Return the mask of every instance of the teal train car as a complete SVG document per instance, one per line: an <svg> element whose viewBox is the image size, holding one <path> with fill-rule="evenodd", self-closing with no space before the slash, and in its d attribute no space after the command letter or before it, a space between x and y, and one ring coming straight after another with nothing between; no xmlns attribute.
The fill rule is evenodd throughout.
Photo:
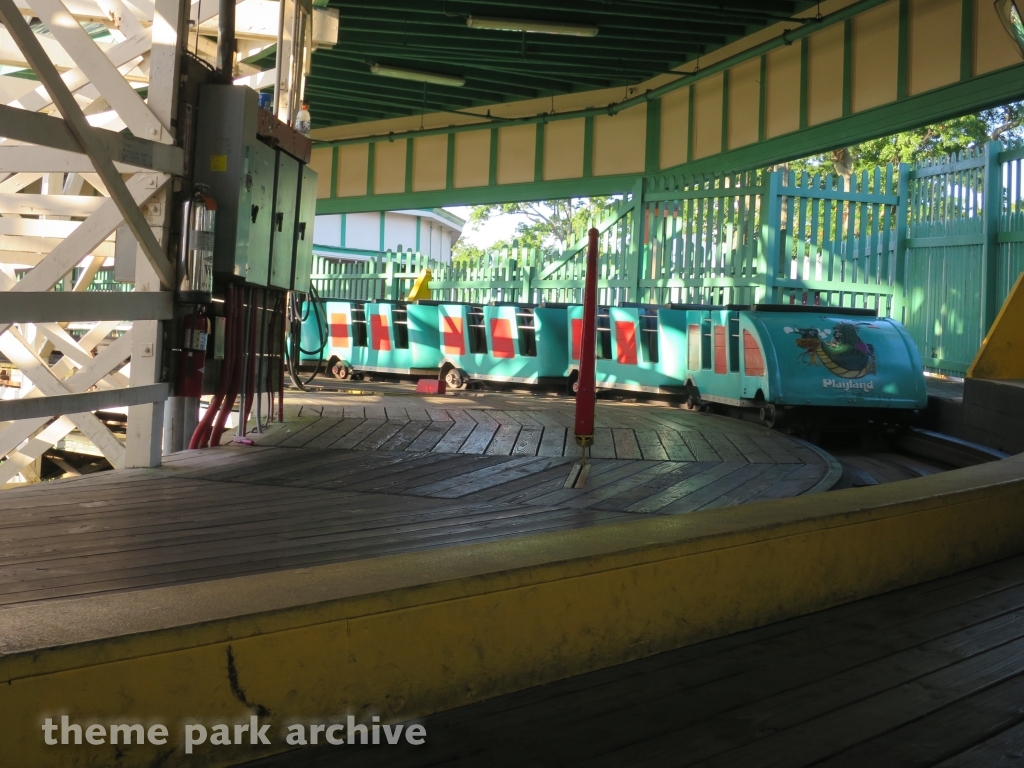
<svg viewBox="0 0 1024 768"><path fill-rule="evenodd" d="M340 379L367 372L376 372L400 375L436 375L441 361L436 304L388 302L328 301L324 305L328 342L321 355L329 360L331 373ZM303 349L320 349L319 329L312 318L302 324ZM316 356L306 355L305 360L315 360Z"/></svg>
<svg viewBox="0 0 1024 768"><path fill-rule="evenodd" d="M563 306L538 306L523 304L495 304L487 305L441 304L438 308L438 321L440 325L441 375L449 388L457 388L472 380L535 384L554 379L565 379L568 367L567 351L565 342L567 309Z"/></svg>
<svg viewBox="0 0 1024 768"><path fill-rule="evenodd" d="M903 326L870 310L787 305L727 306L674 305L666 307L632 306L599 308L597 319L597 387L604 388L669 393L684 395L693 407L707 407L713 403L757 410L762 421L774 425L783 411L834 408L912 412L928 405L922 366L917 350ZM583 311L579 306L569 308L570 333L568 338L571 366L578 366Z"/></svg>
<svg viewBox="0 0 1024 768"><path fill-rule="evenodd" d="M673 394L702 409L716 406L754 409L765 424L825 409L843 409L848 413L915 411L928 405L922 365L915 345L901 324L869 310L795 305L720 306L714 305L626 305L597 308L597 386L601 388ZM581 305L458 304L434 301L386 302L329 301L323 304L329 338L324 357L330 358L332 374L341 377L367 372L440 377L453 389L473 380L533 384L549 381L574 381L578 371L584 314ZM322 332L312 312L303 325L303 349L318 349Z"/></svg>
<svg viewBox="0 0 1024 768"><path fill-rule="evenodd" d="M597 387L602 388L622 389L632 391L681 393L686 386L683 363L680 353L685 327L675 315L663 317L659 308L651 306L628 305L619 307L599 307L597 315L596 359ZM569 355L572 365L568 378L575 383L579 361L583 324L583 306L575 305L568 308L569 327Z"/></svg>

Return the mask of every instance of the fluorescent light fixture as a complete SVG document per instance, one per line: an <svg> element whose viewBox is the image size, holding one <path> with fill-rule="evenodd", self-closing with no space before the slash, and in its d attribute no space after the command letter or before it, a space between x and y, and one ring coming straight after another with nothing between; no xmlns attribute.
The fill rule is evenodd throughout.
<svg viewBox="0 0 1024 768"><path fill-rule="evenodd" d="M465 78L457 76L422 71L384 65L374 63L370 65L370 72L375 75L447 86L460 87L465 85Z"/></svg>
<svg viewBox="0 0 1024 768"><path fill-rule="evenodd" d="M492 30L587 37L594 37L599 33L599 27L592 25L527 20L507 19L486 17L468 16L466 25L471 28Z"/></svg>

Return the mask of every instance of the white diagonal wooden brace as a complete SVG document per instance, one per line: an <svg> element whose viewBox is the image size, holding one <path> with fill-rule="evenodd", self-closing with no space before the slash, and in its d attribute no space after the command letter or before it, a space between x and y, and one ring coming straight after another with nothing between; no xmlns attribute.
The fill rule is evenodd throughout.
<svg viewBox="0 0 1024 768"><path fill-rule="evenodd" d="M5 355L46 395L69 394L70 390L59 380L53 374L42 359L32 350L30 345L18 331L12 330L0 337L0 351ZM124 447L92 413L66 415L93 443L116 468L124 465L125 455Z"/></svg>
<svg viewBox="0 0 1024 768"><path fill-rule="evenodd" d="M67 435L74 430L75 426L71 420L63 416L46 426L47 419L39 419L41 430L33 437L25 438L29 441L18 450L7 455L5 460L0 466L0 488Z"/></svg>
<svg viewBox="0 0 1024 768"><path fill-rule="evenodd" d="M74 98L12 0L0 0L0 19L16 41L36 75L48 90L68 127L92 161L123 218L142 248L144 254L157 274L164 289L171 290L174 284L174 269L165 255L161 246L129 192L106 150L93 134L92 129Z"/></svg>
<svg viewBox="0 0 1024 768"><path fill-rule="evenodd" d="M108 103L136 136L163 143L171 143L167 127L163 126L121 74L111 60L97 46L60 0L32 0L33 8L52 34L70 55Z"/></svg>
<svg viewBox="0 0 1024 768"><path fill-rule="evenodd" d="M107 198L91 216L83 222L42 260L37 267L28 273L10 290L17 291L48 291L97 246L113 233L122 220L113 201ZM135 175L128 183L128 189L139 204L143 203L156 193L169 178L163 174L140 174ZM7 328L0 324L0 333Z"/></svg>
<svg viewBox="0 0 1024 768"><path fill-rule="evenodd" d="M131 352L132 334L129 332L104 349L94 360L93 365L85 367L64 381L64 385L70 392L84 392L99 381L105 373L120 365ZM44 417L12 422L0 423L0 457L14 451L26 440L45 426L49 419ZM42 396L42 392L30 391L27 397ZM59 376L64 361L61 361L54 369Z"/></svg>
<svg viewBox="0 0 1024 768"><path fill-rule="evenodd" d="M114 67L119 68L137 60L151 49L152 45L151 31L147 30L141 34L132 36L102 52ZM30 111L40 111L53 102L44 86L39 86L11 104ZM89 83L89 78L80 67L62 73L61 78L72 92L78 91Z"/></svg>

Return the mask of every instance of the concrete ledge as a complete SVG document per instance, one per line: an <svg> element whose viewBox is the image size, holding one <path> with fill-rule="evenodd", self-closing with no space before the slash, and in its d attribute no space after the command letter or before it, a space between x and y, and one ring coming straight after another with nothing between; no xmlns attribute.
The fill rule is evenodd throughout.
<svg viewBox="0 0 1024 768"><path fill-rule="evenodd" d="M43 746L42 718L67 714L79 722L163 722L172 730L167 746L120 747L120 766L227 765L284 747L281 730L288 721L376 713L387 719L406 719L788 618L947 574L1024 551L1024 456L908 482L399 556L175 587L0 609L0 707L4 750L20 766L107 765L118 761L114 746ZM273 747L220 747L183 755L180 724L186 719L239 722L258 710L267 712Z"/></svg>

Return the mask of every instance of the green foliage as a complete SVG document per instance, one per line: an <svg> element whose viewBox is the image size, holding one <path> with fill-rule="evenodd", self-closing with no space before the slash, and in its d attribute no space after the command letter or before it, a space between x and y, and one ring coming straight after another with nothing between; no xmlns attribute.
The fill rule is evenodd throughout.
<svg viewBox="0 0 1024 768"><path fill-rule="evenodd" d="M474 245L469 244L461 237L452 248L452 266L469 267L475 266L481 259L484 255L484 250Z"/></svg>
<svg viewBox="0 0 1024 768"><path fill-rule="evenodd" d="M526 219L517 225L512 240L527 248L536 248L549 255L565 250L593 223L601 219L615 200L609 197L593 197L518 203L500 204L475 206L470 214L469 226L479 225L501 215L520 215ZM501 241L488 246L486 250L493 251L512 246L511 242Z"/></svg>
<svg viewBox="0 0 1024 768"><path fill-rule="evenodd" d="M938 158L979 146L990 140L1009 142L1024 138L1024 102L1018 102L947 120L928 126L864 142L860 144L787 163L789 170L812 173L837 173L844 176L890 163L913 163L932 158Z"/></svg>

